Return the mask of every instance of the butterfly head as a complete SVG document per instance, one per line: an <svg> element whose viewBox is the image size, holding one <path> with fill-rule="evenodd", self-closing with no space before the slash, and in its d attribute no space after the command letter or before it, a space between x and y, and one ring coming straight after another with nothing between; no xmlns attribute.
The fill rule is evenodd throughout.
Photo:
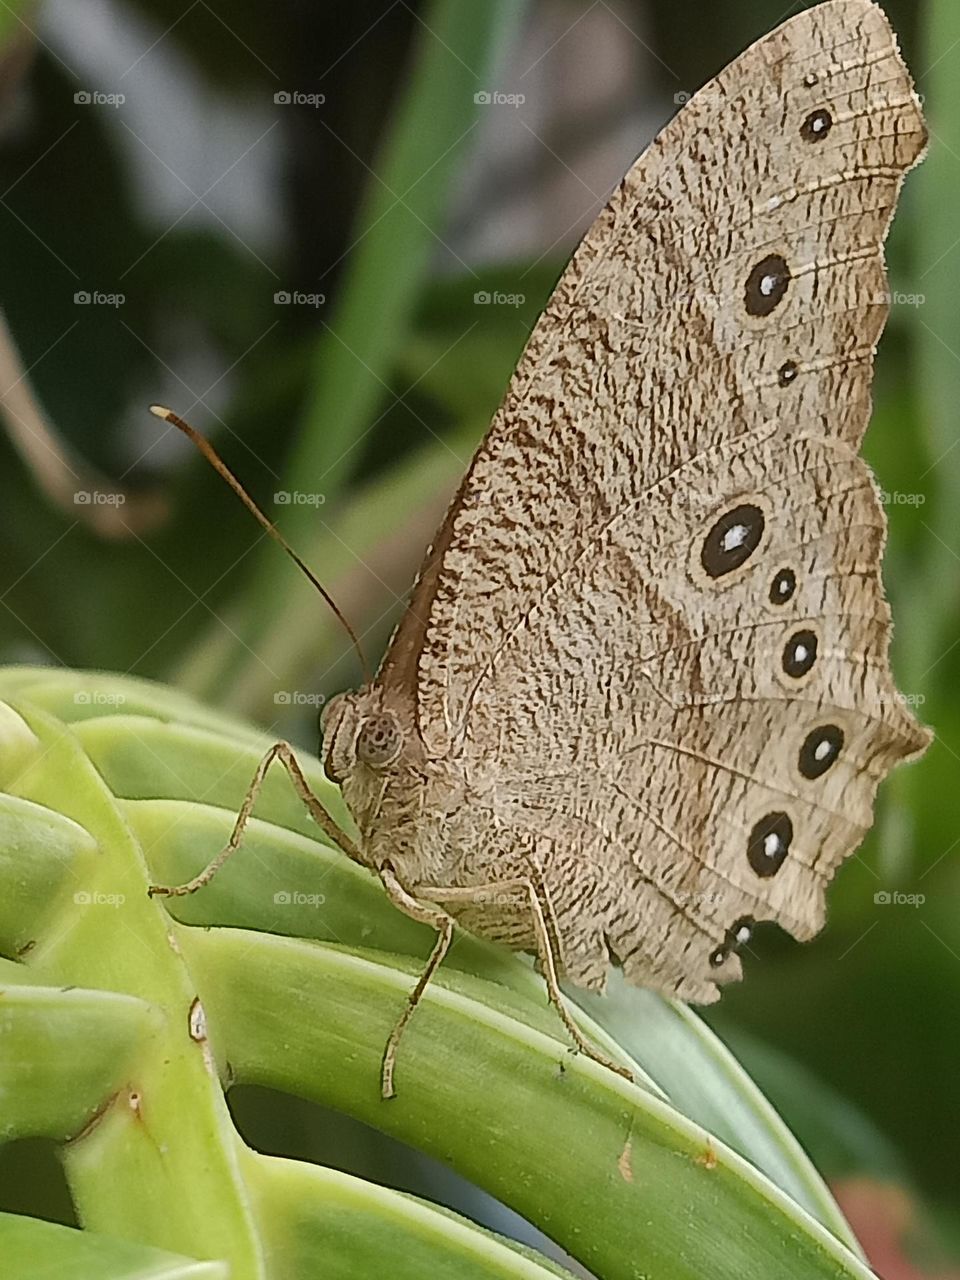
<svg viewBox="0 0 960 1280"><path fill-rule="evenodd" d="M379 690L365 689L358 692L338 695L326 705L321 716L322 758L327 776L339 785L347 783L360 766L376 773L390 768L399 758L403 750L405 737L400 717L394 709L384 706Z"/></svg>

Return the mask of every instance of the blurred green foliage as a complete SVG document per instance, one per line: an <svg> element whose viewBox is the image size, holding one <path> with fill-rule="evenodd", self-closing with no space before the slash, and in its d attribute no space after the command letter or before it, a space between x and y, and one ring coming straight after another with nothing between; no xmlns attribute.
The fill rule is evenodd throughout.
<svg viewBox="0 0 960 1280"><path fill-rule="evenodd" d="M7 439L0 440L1 660L91 666L164 678L313 746L312 715L278 692L330 693L359 678L358 668L315 597L203 464L144 413L149 402L166 399L209 432L257 499L274 515L276 491L324 493L323 506L289 505L279 521L377 651L383 647L424 542L504 389L511 367L573 243L546 244L521 262L499 253L467 262L449 247L456 208L476 227L499 217L496 201L461 185L483 133L471 95L488 83L479 48L491 48L499 68L514 66L520 41L530 63L555 40L575 48L590 6L357 1L348 6L185 5L179 0L115 0L112 20L81 29L62 5L2 6L5 73L0 108L0 298L34 387L58 432L116 481L169 494L174 512L163 526L124 541L104 541L45 500ZM960 400L960 250L956 215L960 173L960 10L953 0L887 4L930 116L932 149L922 170L909 181L889 249L892 289L925 302L895 306L878 365L876 412L865 450L886 492L922 495L922 504L891 504L886 578L897 624L894 658L901 684L938 735L927 757L886 784L875 834L837 878L828 930L807 947L764 934L742 984L709 1019L755 1068L768 1094L832 1171L891 1173L887 1153L959 1239L954 1078L959 1049L960 925L956 845L960 839L960 707L953 693L960 678L960 453L956 407ZM641 105L650 130L671 113L678 86L696 86L784 16L784 0L624 0L616 14L644 43L644 84L593 127L597 147ZM520 309L473 306L476 291L493 288L525 295ZM876 892L923 893L922 908L876 905ZM80 290L124 294L122 307L76 305ZM276 305L277 291L322 292L322 306ZM77 104L81 90L126 94L122 107ZM561 128L537 164L570 165ZM324 94L324 107L274 104L275 93Z"/></svg>

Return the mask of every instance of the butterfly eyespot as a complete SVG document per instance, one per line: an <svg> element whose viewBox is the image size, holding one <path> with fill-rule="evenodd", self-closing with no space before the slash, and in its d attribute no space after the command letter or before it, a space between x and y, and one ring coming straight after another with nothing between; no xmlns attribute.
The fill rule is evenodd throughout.
<svg viewBox="0 0 960 1280"><path fill-rule="evenodd" d="M810 88L815 87L819 82L819 75L815 72L811 71L806 74L803 79L803 86Z"/></svg>
<svg viewBox="0 0 960 1280"><path fill-rule="evenodd" d="M755 551L761 540L765 525L765 518L759 507L751 504L741 504L723 514L714 524L706 536L701 552L701 565L710 578L716 579L740 567Z"/></svg>
<svg viewBox="0 0 960 1280"><path fill-rule="evenodd" d="M783 568L776 574L771 583L769 594L769 598L772 604L781 605L787 603L795 595L796 585L796 577L794 571L789 568Z"/></svg>
<svg viewBox="0 0 960 1280"><path fill-rule="evenodd" d="M359 761L374 768L383 768L393 763L399 755L403 744L403 736L397 717L389 711L368 717L362 724L357 740L356 753Z"/></svg>
<svg viewBox="0 0 960 1280"><path fill-rule="evenodd" d="M753 917L743 917L735 922L727 932L726 946L735 951L747 945L752 938L755 925Z"/></svg>
<svg viewBox="0 0 960 1280"><path fill-rule="evenodd" d="M798 768L803 777L809 780L817 779L829 770L838 758L844 743L844 732L836 725L828 724L811 731L804 740L799 753Z"/></svg>
<svg viewBox="0 0 960 1280"><path fill-rule="evenodd" d="M793 836L793 827L789 816L782 812L774 812L764 816L754 826L748 839L747 854L749 864L754 872L762 878L768 878L774 875L781 867L787 855Z"/></svg>
<svg viewBox="0 0 960 1280"><path fill-rule="evenodd" d="M796 378L798 374L798 365L793 360L788 360L778 369L778 383L781 388L789 386Z"/></svg>
<svg viewBox="0 0 960 1280"><path fill-rule="evenodd" d="M798 679L806 675L812 668L816 660L818 648L818 640L816 634L809 630L802 630L791 636L784 648L782 660L783 670L788 676Z"/></svg>
<svg viewBox="0 0 960 1280"><path fill-rule="evenodd" d="M764 317L772 313L785 296L791 277L789 266L781 255L773 254L766 257L754 266L747 279L745 287L745 304L748 315L755 317Z"/></svg>
<svg viewBox="0 0 960 1280"><path fill-rule="evenodd" d="M804 140L808 142L818 142L823 140L831 130L833 123L833 117L828 110L821 108L809 114L802 124L800 132Z"/></svg>
<svg viewBox="0 0 960 1280"><path fill-rule="evenodd" d="M750 941L756 923L752 917L743 917L738 920L727 930L723 945L710 954L709 961L712 967L720 967L727 959L731 953L736 953Z"/></svg>

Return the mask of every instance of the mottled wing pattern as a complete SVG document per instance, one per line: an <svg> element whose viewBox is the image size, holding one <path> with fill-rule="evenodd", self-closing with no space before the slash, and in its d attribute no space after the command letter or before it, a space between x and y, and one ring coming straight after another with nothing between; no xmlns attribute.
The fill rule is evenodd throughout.
<svg viewBox="0 0 960 1280"><path fill-rule="evenodd" d="M823 924L825 883L870 825L875 786L895 762L922 749L928 736L902 707L888 669L889 616L879 575L886 526L872 479L856 452L870 415L873 353L889 309L882 247L904 175L921 155L926 137L918 101L883 12L868 0L835 0L802 13L750 48L689 102L634 166L583 241L535 328L511 386L433 548L380 680L415 684L419 729L430 754L462 757L467 772L495 779L494 820L505 841L534 849L555 900L568 975L598 988L612 960L635 982L704 1002L741 969L736 953L755 920L773 919L801 938Z"/></svg>

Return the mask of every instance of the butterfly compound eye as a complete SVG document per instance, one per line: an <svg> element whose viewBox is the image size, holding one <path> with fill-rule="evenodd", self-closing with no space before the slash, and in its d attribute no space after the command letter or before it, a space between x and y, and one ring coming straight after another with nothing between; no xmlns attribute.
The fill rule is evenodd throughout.
<svg viewBox="0 0 960 1280"><path fill-rule="evenodd" d="M399 755L403 744L403 736L397 717L391 712L383 712L366 718L360 729L357 741L357 759L363 763L375 768L385 767L393 763Z"/></svg>

